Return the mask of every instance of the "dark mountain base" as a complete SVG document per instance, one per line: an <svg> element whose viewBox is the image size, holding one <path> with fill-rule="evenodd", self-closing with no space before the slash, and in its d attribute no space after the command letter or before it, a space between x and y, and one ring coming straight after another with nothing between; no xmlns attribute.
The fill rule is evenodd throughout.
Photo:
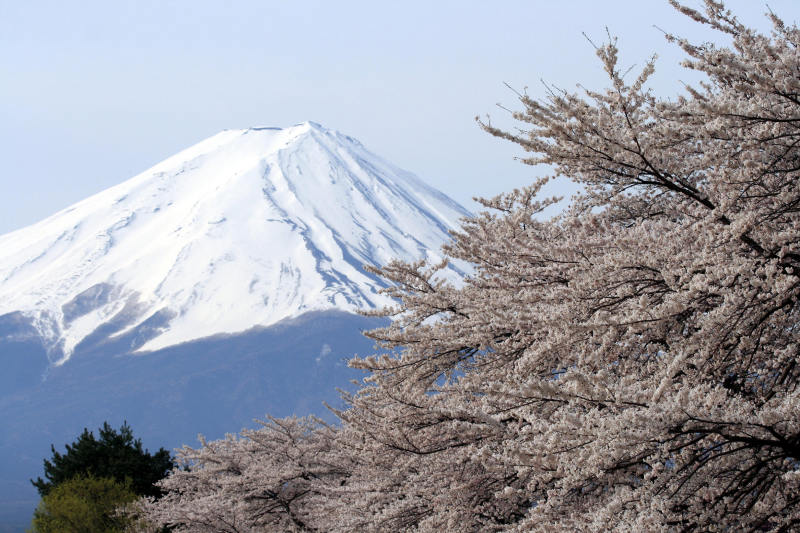
<svg viewBox="0 0 800 533"><path fill-rule="evenodd" d="M4 369L0 382L0 520L0 532L25 530L39 497L28 479L42 475L42 460L50 455L51 443L62 452L64 444L72 442L85 427L95 430L105 421L118 428L125 419L149 450L197 444L198 432L212 440L257 424L252 420L268 414L278 416L315 414L333 422L334 417L322 405L323 400L341 407L336 388L353 388L349 381L362 378L362 373L347 367L346 361L356 353L363 355L373 353L372 342L361 335L361 331L382 325L380 320L339 312L319 312L284 321L274 326L238 334L204 339L142 355L120 354L120 345L95 345L90 349L78 351L61 367L49 369L44 348L32 340L24 322L0 319L0 361Z"/></svg>

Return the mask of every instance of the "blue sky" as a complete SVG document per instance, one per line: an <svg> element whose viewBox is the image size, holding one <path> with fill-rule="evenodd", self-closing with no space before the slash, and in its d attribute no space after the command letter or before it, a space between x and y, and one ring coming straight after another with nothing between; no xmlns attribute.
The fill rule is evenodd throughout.
<svg viewBox="0 0 800 533"><path fill-rule="evenodd" d="M87 196L129 178L178 151L221 130L254 126L286 126L310 119L356 137L375 152L411 171L474 210L473 196L490 196L527 184L539 171L513 161L519 150L478 130L473 117L490 114L494 123L511 125L508 115L496 103L515 109L517 99L504 83L542 95L540 79L571 90L578 83L594 88L604 87L603 73L583 32L596 42L604 41L607 29L619 37L623 65L642 65L653 52L660 55L652 88L663 96L675 94L692 76L678 67L680 54L654 26L698 40L715 38L707 31L673 11L665 0L594 1L584 0L413 1L402 2L277 0L231 1L78 1L0 0L0 205L0 234L28 225ZM737 0L726 3L748 24L767 29L766 2ZM790 23L799 19L800 5L796 0L770 0L769 7Z"/></svg>

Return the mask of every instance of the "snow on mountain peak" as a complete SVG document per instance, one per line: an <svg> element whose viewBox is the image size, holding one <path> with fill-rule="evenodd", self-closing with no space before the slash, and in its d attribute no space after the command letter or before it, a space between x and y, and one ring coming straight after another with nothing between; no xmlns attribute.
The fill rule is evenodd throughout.
<svg viewBox="0 0 800 533"><path fill-rule="evenodd" d="M223 131L171 157L131 179L88 198L31 226L0 236L0 316L17 311L30 319L49 347L54 363L66 361L80 343L102 335L113 338L132 332L131 350L153 350L214 334L239 332L314 310L339 309L348 311L387 304L386 298L376 293L381 284L361 268L363 264L384 264L392 258L439 260L439 249L448 233L467 212L449 198L365 149L358 141L310 121L287 128L255 128Z"/></svg>

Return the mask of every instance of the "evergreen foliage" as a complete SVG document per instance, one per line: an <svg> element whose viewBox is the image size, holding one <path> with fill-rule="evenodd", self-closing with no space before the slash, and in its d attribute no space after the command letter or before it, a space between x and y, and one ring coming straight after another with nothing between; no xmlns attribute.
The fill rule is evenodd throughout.
<svg viewBox="0 0 800 533"><path fill-rule="evenodd" d="M130 490L141 496L159 496L161 491L154 484L166 476L173 466L169 452L163 448L152 454L142 447L141 439L135 439L129 425L125 421L119 430L115 430L107 422L99 429L98 438L86 428L74 443L65 445L66 451L61 453L51 446L52 458L44 460L44 480L40 477L32 483L43 497L48 495L53 488L78 476L93 476L99 478L111 478L120 483L130 482Z"/></svg>

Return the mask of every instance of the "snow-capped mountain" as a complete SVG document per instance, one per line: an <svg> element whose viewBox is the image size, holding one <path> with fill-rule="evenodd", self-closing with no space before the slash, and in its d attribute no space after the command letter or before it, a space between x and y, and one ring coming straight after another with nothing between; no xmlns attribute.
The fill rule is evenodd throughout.
<svg viewBox="0 0 800 533"><path fill-rule="evenodd" d="M257 326L267 326L308 311L339 310L347 311L389 303L376 292L381 283L362 269L363 264L381 265L393 258L440 260L439 249L461 217L469 214L454 201L369 151L359 141L311 122L287 128L258 128L224 131L187 149L127 181L88 198L34 225L0 236L0 316L14 313L28 320L46 345L51 363L62 364L83 343L99 339L125 338L132 351L150 351L217 334L241 332Z"/></svg>

